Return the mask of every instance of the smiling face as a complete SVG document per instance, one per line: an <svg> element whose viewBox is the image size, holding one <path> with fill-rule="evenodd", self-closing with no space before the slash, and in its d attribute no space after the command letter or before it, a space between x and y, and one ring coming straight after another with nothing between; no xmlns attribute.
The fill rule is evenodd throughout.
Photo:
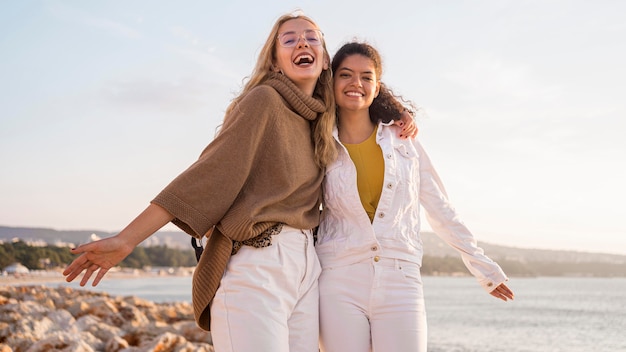
<svg viewBox="0 0 626 352"><path fill-rule="evenodd" d="M317 81L323 69L327 69L329 64L328 58L325 54L323 45L312 45L313 43L308 43L316 36L312 33L318 33L320 40L323 40L318 28L312 23L304 19L296 18L285 22L280 27L278 31L279 37L288 34L294 34L296 42L295 45L288 47L282 45L277 41L275 47L275 60L274 64L275 70L281 72L291 80L305 93L312 95ZM310 39L308 42L306 38Z"/></svg>
<svg viewBox="0 0 626 352"><path fill-rule="evenodd" d="M379 92L380 84L379 77L377 77L375 63L369 58L359 54L353 54L345 57L334 72L334 85L335 99L340 113L350 111L367 110Z"/></svg>

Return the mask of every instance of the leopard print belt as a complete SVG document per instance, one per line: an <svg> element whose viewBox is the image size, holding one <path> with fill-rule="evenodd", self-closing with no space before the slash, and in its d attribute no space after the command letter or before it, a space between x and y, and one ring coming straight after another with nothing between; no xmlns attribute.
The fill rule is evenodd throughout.
<svg viewBox="0 0 626 352"><path fill-rule="evenodd" d="M272 243L271 235L278 235L281 231L283 226L282 222L269 228L260 234L252 238L242 241L233 241L233 247L230 255L235 255L243 245L251 246L257 248L269 247Z"/></svg>

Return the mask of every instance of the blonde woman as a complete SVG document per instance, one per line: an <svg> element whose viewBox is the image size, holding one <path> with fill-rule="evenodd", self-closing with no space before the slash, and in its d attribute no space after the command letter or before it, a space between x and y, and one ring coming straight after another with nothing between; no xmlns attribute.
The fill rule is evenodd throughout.
<svg viewBox="0 0 626 352"><path fill-rule="evenodd" d="M216 351L318 352L318 279L320 267L313 245L312 229L318 225L323 167L337 155L331 133L335 115L329 57L321 30L312 19L300 14L282 16L275 23L260 54L255 68L239 96L228 107L220 132L201 154L198 160L176 178L154 198L145 210L117 235L77 247L73 252L80 255L63 271L69 282L84 273L80 284L84 286L95 273L93 285L97 285L110 268L118 264L140 243L170 221L197 239L210 234L194 275L192 296L195 315L198 325L211 332Z"/></svg>

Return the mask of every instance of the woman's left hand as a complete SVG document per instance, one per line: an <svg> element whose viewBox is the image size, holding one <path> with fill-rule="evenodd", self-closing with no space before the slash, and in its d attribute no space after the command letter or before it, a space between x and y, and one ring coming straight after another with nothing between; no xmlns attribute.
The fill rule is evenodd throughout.
<svg viewBox="0 0 626 352"><path fill-rule="evenodd" d="M503 283L499 285L494 289L494 290L490 292L491 295L495 297L504 301L510 300L514 300L514 295L512 291Z"/></svg>
<svg viewBox="0 0 626 352"><path fill-rule="evenodd" d="M399 135L399 137L405 139L410 138L414 138L418 133L418 129L412 116L407 110L403 111L403 112L400 120L395 120L394 124L401 128Z"/></svg>

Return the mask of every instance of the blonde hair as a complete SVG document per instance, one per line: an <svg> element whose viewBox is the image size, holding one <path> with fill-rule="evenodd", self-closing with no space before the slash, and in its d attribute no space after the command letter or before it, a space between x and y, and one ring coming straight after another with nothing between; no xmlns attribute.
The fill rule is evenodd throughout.
<svg viewBox="0 0 626 352"><path fill-rule="evenodd" d="M315 149L315 156L316 162L319 167L323 168L335 159L337 155L337 151L332 133L335 120L335 104L333 88L332 70L330 68L322 71L314 90L313 96L319 98L324 102L326 109L312 124L312 133ZM316 23L310 17L303 15L300 11L295 13L283 15L277 19L266 41L259 54L255 67L252 72L239 95L233 99L226 111L226 116L230 113L247 93L254 88L267 80L276 59L276 47L279 28L287 21L295 19L302 19L309 22L319 29ZM324 40L322 45L324 50L324 59L330 63L330 57Z"/></svg>

